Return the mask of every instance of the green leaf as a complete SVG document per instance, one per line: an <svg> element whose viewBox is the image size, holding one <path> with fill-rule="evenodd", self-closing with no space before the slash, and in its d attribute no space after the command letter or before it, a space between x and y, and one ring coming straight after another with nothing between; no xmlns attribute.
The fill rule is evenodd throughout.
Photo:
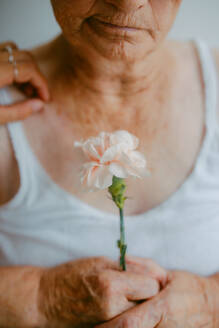
<svg viewBox="0 0 219 328"><path fill-rule="evenodd" d="M114 201L118 208L123 209L124 207L124 203L126 199L126 198L124 195L125 189L126 191L126 186L124 180L124 179L113 176L113 181L112 185L108 188L109 193L112 195L112 200Z"/></svg>

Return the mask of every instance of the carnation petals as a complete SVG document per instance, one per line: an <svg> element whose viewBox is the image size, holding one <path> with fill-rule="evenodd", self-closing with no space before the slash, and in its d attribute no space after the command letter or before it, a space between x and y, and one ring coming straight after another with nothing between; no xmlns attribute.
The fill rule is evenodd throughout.
<svg viewBox="0 0 219 328"><path fill-rule="evenodd" d="M139 139L135 136L124 130L119 130L112 133L102 132L96 137L92 137L83 142L75 142L75 147L80 147L90 161L83 164L81 172L81 180L84 190L89 191L93 191L101 189L105 189L112 185L112 179L114 175L120 178L126 178L129 176L140 178L150 175L149 171L146 168L146 160L143 154L136 150L139 144Z"/></svg>
<svg viewBox="0 0 219 328"><path fill-rule="evenodd" d="M123 130L120 130L116 131L112 134L110 139L111 139L112 144L116 144L125 143L127 144L130 150L136 149L138 147L139 143L139 139L135 136L131 134L127 131Z"/></svg>
<svg viewBox="0 0 219 328"><path fill-rule="evenodd" d="M112 180L113 176L110 172L107 166L101 166L98 168L98 172L97 169L94 174L93 183L94 186L99 189L105 189L111 185L112 185Z"/></svg>
<svg viewBox="0 0 219 328"><path fill-rule="evenodd" d="M109 166L109 171L113 174L111 175L115 175L117 177L123 178L127 178L129 175L127 171L124 166L117 164L119 163L111 163Z"/></svg>
<svg viewBox="0 0 219 328"><path fill-rule="evenodd" d="M121 145L119 144L117 145L115 145L108 148L103 155L101 159L101 163L103 163L103 164L114 160L116 159L119 153L121 153L122 149L121 150Z"/></svg>

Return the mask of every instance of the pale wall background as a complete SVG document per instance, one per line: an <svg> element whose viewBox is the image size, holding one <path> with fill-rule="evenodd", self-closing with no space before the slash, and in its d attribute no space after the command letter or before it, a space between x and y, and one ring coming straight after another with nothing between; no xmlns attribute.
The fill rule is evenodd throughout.
<svg viewBox="0 0 219 328"><path fill-rule="evenodd" d="M0 0L0 42L9 39L14 40L18 43L20 47L30 47L39 43L47 40L54 36L59 30L52 13L49 0ZM197 37L205 39L213 46L219 46L219 0L184 0L181 9L174 27L170 34L170 37L185 39L197 38ZM74 1L81 1L79 0L71 0Z"/></svg>

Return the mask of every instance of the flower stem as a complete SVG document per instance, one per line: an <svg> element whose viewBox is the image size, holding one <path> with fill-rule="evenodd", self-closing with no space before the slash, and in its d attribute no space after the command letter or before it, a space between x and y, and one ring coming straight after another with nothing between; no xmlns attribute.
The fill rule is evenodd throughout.
<svg viewBox="0 0 219 328"><path fill-rule="evenodd" d="M126 271L126 267L125 256L127 248L127 246L125 243L125 232L124 217L123 213L124 203L127 198L127 197L124 196L124 194L126 187L124 180L124 179L113 176L113 181L112 185L108 188L108 190L112 196L112 200L114 201L120 212L120 241L119 239L117 243L119 250L120 248L120 266L122 267L123 271Z"/></svg>
<svg viewBox="0 0 219 328"><path fill-rule="evenodd" d="M126 267L125 256L127 248L127 245L125 243L125 231L124 220L123 209L120 208L120 238L119 242L120 254L120 266L122 267L123 271L126 271Z"/></svg>

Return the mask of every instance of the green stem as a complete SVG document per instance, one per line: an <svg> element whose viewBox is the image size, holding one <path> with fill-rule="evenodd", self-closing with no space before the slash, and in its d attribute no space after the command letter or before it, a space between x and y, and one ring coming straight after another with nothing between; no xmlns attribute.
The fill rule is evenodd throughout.
<svg viewBox="0 0 219 328"><path fill-rule="evenodd" d="M120 212L120 239L119 243L120 253L120 266L122 267L123 271L126 271L126 266L125 257L127 246L125 243L125 233L124 220L123 209L120 208L119 210Z"/></svg>
<svg viewBox="0 0 219 328"><path fill-rule="evenodd" d="M126 271L126 267L125 256L127 248L127 246L125 243L125 232L124 221L124 217L123 213L124 203L127 198L124 195L126 189L126 185L125 184L124 179L113 176L112 184L108 189L109 192L112 196L112 200L114 201L120 212L120 240L118 240L118 246L120 250L120 266L122 267L123 271Z"/></svg>

